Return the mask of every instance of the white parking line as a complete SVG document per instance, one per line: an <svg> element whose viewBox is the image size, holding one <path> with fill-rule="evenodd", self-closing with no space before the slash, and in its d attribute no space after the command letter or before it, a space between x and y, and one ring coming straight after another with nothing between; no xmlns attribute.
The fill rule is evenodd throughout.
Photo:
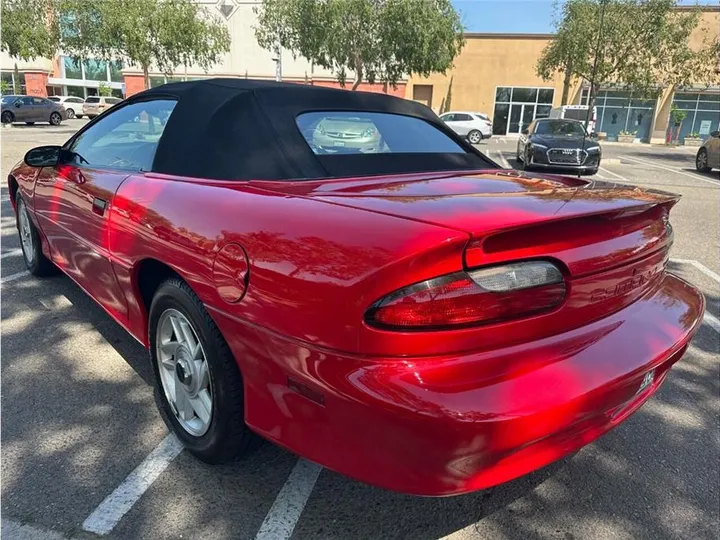
<svg viewBox="0 0 720 540"><path fill-rule="evenodd" d="M671 259L671 263L672 262L683 264L689 264L693 266L699 270L719 283L720 283L720 275L716 273L699 262L695 260L677 259Z"/></svg>
<svg viewBox="0 0 720 540"><path fill-rule="evenodd" d="M502 151L500 150L496 150L491 154L491 158L494 154L496 157L495 161L498 161L504 168L508 169L512 169L512 167L504 156Z"/></svg>
<svg viewBox="0 0 720 540"><path fill-rule="evenodd" d="M319 476L323 467L300 458L295 465L284 485L278 494L270 510L264 520L254 540L285 540L289 539Z"/></svg>
<svg viewBox="0 0 720 540"><path fill-rule="evenodd" d="M650 166L660 169L679 174L717 186L720 186L720 182L718 182L705 178L699 174L687 172L682 170L657 164L643 159L627 157L628 156L622 156L621 159L626 159L633 162Z"/></svg>
<svg viewBox="0 0 720 540"><path fill-rule="evenodd" d="M633 183L633 182L626 178L603 167L599 167L600 170L606 173L614 176L625 182L629 183Z"/></svg>
<svg viewBox="0 0 720 540"><path fill-rule="evenodd" d="M23 271L0 278L0 285L7 283L26 276L30 275L31 274L27 271Z"/></svg>
<svg viewBox="0 0 720 540"><path fill-rule="evenodd" d="M4 258L22 255L22 251L20 248L16 248L3 253L0 256L1 259L6 259Z"/></svg>
<svg viewBox="0 0 720 540"><path fill-rule="evenodd" d="M706 311L703 317L703 322L707 324L712 328L720 335L720 319L719 319L710 313Z"/></svg>
<svg viewBox="0 0 720 540"><path fill-rule="evenodd" d="M82 524L82 529L99 535L105 535L111 532L114 527L172 461L184 448L174 435L170 434L146 457L144 461L129 474L126 478L91 514Z"/></svg>

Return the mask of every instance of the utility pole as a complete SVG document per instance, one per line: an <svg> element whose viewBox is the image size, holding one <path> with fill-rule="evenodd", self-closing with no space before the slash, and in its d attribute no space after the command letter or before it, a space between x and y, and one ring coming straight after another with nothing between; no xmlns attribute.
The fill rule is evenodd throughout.
<svg viewBox="0 0 720 540"><path fill-rule="evenodd" d="M595 51L595 55L592 73L591 77L592 77L590 89L590 93L588 103L588 108L584 125L586 133L589 124L590 118L595 107L596 83L596 76L598 63L601 49L605 10L607 2L607 0L600 0L600 8L599 23L598 38Z"/></svg>

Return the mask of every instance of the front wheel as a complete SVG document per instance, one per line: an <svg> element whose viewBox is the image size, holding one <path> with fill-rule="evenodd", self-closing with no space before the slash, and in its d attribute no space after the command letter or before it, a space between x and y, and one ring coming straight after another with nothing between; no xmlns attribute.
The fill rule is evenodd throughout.
<svg viewBox="0 0 720 540"><path fill-rule="evenodd" d="M706 173L711 171L711 167L708 164L708 156L706 148L701 148L698 152L696 156L696 171Z"/></svg>
<svg viewBox="0 0 720 540"><path fill-rule="evenodd" d="M243 385L239 369L226 342L198 298L186 283L178 278L170 278L159 287L152 302L149 319L149 336L150 350L156 382L156 400L163 420L193 455L206 463L218 463L233 460L246 452L254 436L244 423Z"/></svg>
<svg viewBox="0 0 720 540"><path fill-rule="evenodd" d="M49 122L51 125L56 126L60 125L62 121L62 118L60 114L56 112L54 112L50 114Z"/></svg>
<svg viewBox="0 0 720 540"><path fill-rule="evenodd" d="M27 207L19 191L16 196L16 204L17 212L16 223L21 241L21 249L25 265L30 273L38 277L48 276L57 273L57 269L51 261L45 257L42 251L40 236L28 213Z"/></svg>
<svg viewBox="0 0 720 540"><path fill-rule="evenodd" d="M9 124L13 122L14 120L14 116L12 112L8 111L4 111L1 116L1 120L2 124Z"/></svg>
<svg viewBox="0 0 720 540"><path fill-rule="evenodd" d="M483 137L482 133L478 130L473 130L469 132L467 136L468 140L471 144L477 144L481 142L483 138Z"/></svg>

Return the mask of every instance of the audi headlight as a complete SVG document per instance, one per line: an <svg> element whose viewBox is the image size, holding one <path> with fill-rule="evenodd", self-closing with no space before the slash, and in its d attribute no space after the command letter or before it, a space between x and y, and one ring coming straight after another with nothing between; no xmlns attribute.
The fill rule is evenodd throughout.
<svg viewBox="0 0 720 540"><path fill-rule="evenodd" d="M590 146L592 147L587 147L585 150L588 152L596 152L600 151L600 146Z"/></svg>
<svg viewBox="0 0 720 540"><path fill-rule="evenodd" d="M548 147L544 145L536 143L530 143L531 148L536 149L547 150Z"/></svg>

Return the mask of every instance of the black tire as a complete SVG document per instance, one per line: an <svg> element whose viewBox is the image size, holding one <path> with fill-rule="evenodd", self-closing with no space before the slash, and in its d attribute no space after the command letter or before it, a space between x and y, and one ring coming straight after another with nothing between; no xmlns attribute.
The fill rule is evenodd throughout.
<svg viewBox="0 0 720 540"><path fill-rule="evenodd" d="M483 140L483 136L481 132L478 130L472 130L468 133L467 137L468 141L472 144L478 144Z"/></svg>
<svg viewBox="0 0 720 540"><path fill-rule="evenodd" d="M79 114L78 113L75 117L75 118L80 119L84 118L83 117L83 115Z"/></svg>
<svg viewBox="0 0 720 540"><path fill-rule="evenodd" d="M700 148L696 155L696 170L699 172L706 173L711 172L712 168L708 166L708 156L706 148Z"/></svg>
<svg viewBox="0 0 720 540"><path fill-rule="evenodd" d="M213 464L235 460L248 451L256 437L247 427L244 421L243 385L241 375L232 353L220 332L198 298L186 283L179 278L170 278L160 285L152 301L149 317L149 334L150 353L155 379L155 399L162 417L168 427L194 456L204 462ZM207 431L201 436L191 435L178 421L162 386L157 358L156 341L160 317L168 309L177 310L188 319L200 340L207 362L212 393L212 416Z"/></svg>
<svg viewBox="0 0 720 540"><path fill-rule="evenodd" d="M88 117L90 120L94 119L97 115L88 115Z"/></svg>
<svg viewBox="0 0 720 540"><path fill-rule="evenodd" d="M68 119L72 119L76 118L76 115L74 109L70 108L66 109Z"/></svg>
<svg viewBox="0 0 720 540"><path fill-rule="evenodd" d="M27 126L28 125L33 125L36 123L34 122L25 122Z"/></svg>
<svg viewBox="0 0 720 540"><path fill-rule="evenodd" d="M13 122L14 122L14 114L10 111L3 111L0 119L3 125L4 124L9 124Z"/></svg>
<svg viewBox="0 0 720 540"><path fill-rule="evenodd" d="M531 165L530 167L529 161L530 161L527 154L527 150L526 149L523 153L522 159L520 163L520 169L523 170L527 171L531 170Z"/></svg>
<svg viewBox="0 0 720 540"><path fill-rule="evenodd" d="M595 175L597 174L599 169L597 168L593 168L595 169L587 170L585 174L590 176Z"/></svg>
<svg viewBox="0 0 720 540"><path fill-rule="evenodd" d="M31 219L27 210L19 190L16 196L16 224L21 240L21 248L25 265L29 272L35 276L40 277L53 275L58 273L57 267L46 257L42 251L40 235ZM25 212L32 244L28 249L22 239L21 224L21 212Z"/></svg>
<svg viewBox="0 0 720 540"><path fill-rule="evenodd" d="M62 116L58 112L54 112L50 114L49 123L54 126L58 126L61 124L62 120Z"/></svg>

